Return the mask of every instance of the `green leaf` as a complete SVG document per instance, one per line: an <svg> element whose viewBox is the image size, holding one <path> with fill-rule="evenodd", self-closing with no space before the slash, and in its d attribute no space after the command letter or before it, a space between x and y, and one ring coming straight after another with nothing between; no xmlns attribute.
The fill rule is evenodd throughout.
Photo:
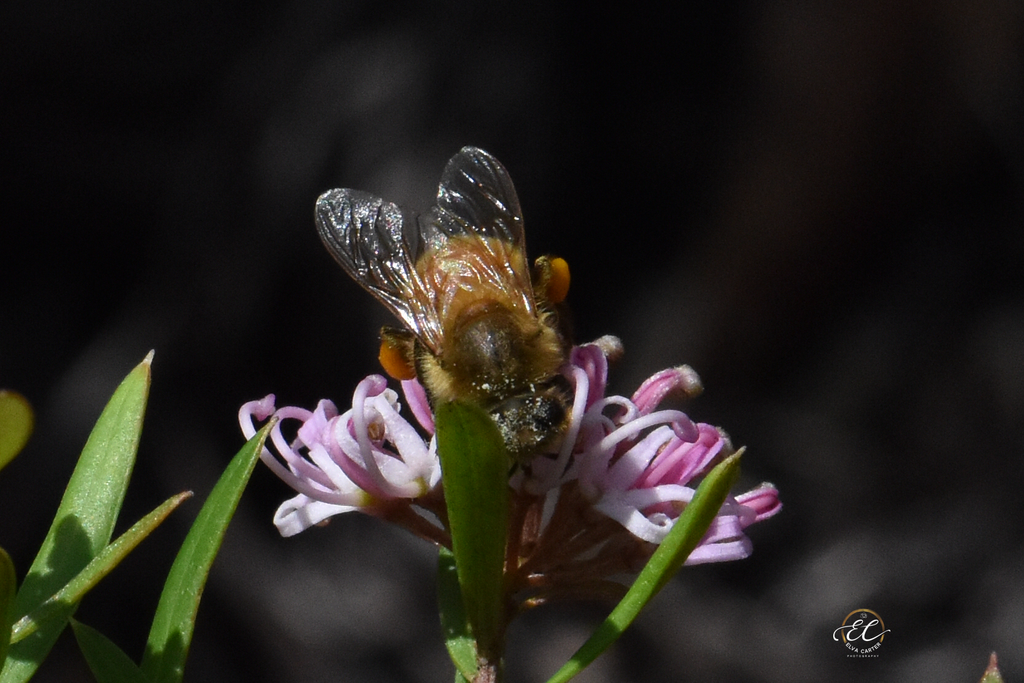
<svg viewBox="0 0 1024 683"><path fill-rule="evenodd" d="M275 422L272 420L251 439L242 448L229 464L207 499L176 557L164 586L153 621L141 667L146 676L154 683L178 683L182 677L201 596L212 564L221 545L228 525L263 447L264 440Z"/></svg>
<svg viewBox="0 0 1024 683"><path fill-rule="evenodd" d="M11 644L19 642L50 622L67 620L82 597L114 568L182 502L192 496L191 492L184 492L169 499L138 522L102 551L77 575L46 601L15 624L11 632Z"/></svg>
<svg viewBox="0 0 1024 683"><path fill-rule="evenodd" d="M452 401L438 407L435 418L438 448L454 556L466 613L482 661L497 662L500 658L504 628L506 618L503 573L508 520L508 477L509 461L501 435L489 415L475 405Z"/></svg>
<svg viewBox="0 0 1024 683"><path fill-rule="evenodd" d="M16 594L16 574L11 557L0 547L0 634L10 633L11 624L14 618L14 602ZM0 663L5 661L10 642L7 638L0 637Z"/></svg>
<svg viewBox="0 0 1024 683"><path fill-rule="evenodd" d="M459 675L467 682L475 678L477 670L477 651L465 613L460 586L458 580L454 556L449 550L441 547L438 566L438 593L441 623L447 649Z"/></svg>
<svg viewBox="0 0 1024 683"><path fill-rule="evenodd" d="M16 598L16 615L24 615L38 607L85 567L109 542L135 460L150 384L151 352L120 384L96 423L80 456L52 524ZM48 622L28 638L12 646L0 677L0 683L21 683L31 677L49 651L66 624L66 619Z"/></svg>
<svg viewBox="0 0 1024 683"><path fill-rule="evenodd" d="M607 618L564 666L549 679L548 683L562 683L574 677L609 647L634 620L643 608L683 565L686 559L698 544L715 518L738 475L742 450L725 460L712 470L698 488L692 500L684 509L670 532L654 553L624 597Z"/></svg>
<svg viewBox="0 0 1024 683"><path fill-rule="evenodd" d="M104 635L95 629L71 618L70 622L79 647L93 675L99 683L150 683L142 671L123 650Z"/></svg>
<svg viewBox="0 0 1024 683"><path fill-rule="evenodd" d="M984 673L980 683L1003 683L1004 680L998 667L997 656L995 652L991 652L989 663Z"/></svg>
<svg viewBox="0 0 1024 683"><path fill-rule="evenodd" d="M22 450L33 430L34 415L31 406L25 398L16 392L5 390L0 390L0 470L5 466Z"/></svg>

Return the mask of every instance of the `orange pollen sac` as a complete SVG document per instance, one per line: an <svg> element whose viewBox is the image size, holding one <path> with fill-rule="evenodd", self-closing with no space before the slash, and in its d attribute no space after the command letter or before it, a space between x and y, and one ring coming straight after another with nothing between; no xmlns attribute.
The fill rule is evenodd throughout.
<svg viewBox="0 0 1024 683"><path fill-rule="evenodd" d="M550 278L547 284L547 298L552 303L560 303L565 300L568 293L570 281L570 276L569 267L567 261L559 257L550 258Z"/></svg>
<svg viewBox="0 0 1024 683"><path fill-rule="evenodd" d="M409 380L416 377L416 372L415 368L409 361L401 349L392 344L389 344L387 339L383 339L381 343L378 359L381 365L388 375L397 380Z"/></svg>

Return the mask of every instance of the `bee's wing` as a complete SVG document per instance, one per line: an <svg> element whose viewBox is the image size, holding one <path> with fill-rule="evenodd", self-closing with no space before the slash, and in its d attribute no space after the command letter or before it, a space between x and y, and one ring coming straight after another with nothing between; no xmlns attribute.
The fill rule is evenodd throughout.
<svg viewBox="0 0 1024 683"><path fill-rule="evenodd" d="M535 313L530 273L526 260L525 240L522 213L515 188L506 170L498 160L483 150L473 147L465 147L446 164L438 190L436 205L419 218L419 233L424 252L436 248L452 237L463 236L476 240L479 251L488 257L476 262L484 271L477 276L513 297L528 311Z"/></svg>
<svg viewBox="0 0 1024 683"><path fill-rule="evenodd" d="M349 189L333 189L321 195L317 201L315 214L319 234L327 249L349 275L381 301L431 348L440 348L442 328L434 300L415 269L419 238L415 233L419 224L415 215L368 193Z"/></svg>

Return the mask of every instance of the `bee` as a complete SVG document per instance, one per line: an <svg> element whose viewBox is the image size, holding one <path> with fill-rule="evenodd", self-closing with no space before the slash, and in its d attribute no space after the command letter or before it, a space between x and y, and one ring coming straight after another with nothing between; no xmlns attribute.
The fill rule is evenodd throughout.
<svg viewBox="0 0 1024 683"><path fill-rule="evenodd" d="M560 370L568 357L569 344L555 307L566 297L569 279L567 263L560 258L540 257L531 270L527 264L522 213L514 186L503 164L482 149L466 147L448 161L440 181L435 205L420 215L362 191L336 188L321 195L316 204L316 221L321 240L343 269L401 320L406 329L383 328L380 361L389 375L398 379L419 378L433 407L452 400L468 400L484 408L496 422L510 457L524 463L533 456L558 450L571 410L572 390Z"/></svg>

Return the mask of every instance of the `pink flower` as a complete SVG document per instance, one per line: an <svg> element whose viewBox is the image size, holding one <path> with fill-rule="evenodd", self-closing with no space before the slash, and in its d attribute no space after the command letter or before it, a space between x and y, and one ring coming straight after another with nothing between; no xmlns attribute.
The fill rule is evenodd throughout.
<svg viewBox="0 0 1024 683"><path fill-rule="evenodd" d="M572 375L575 382L577 404L585 400L585 410L575 410L563 452L572 449L572 465L566 478L577 478L581 492L599 512L618 522L634 536L649 543L660 543L671 529L680 512L693 497L698 482L724 456L734 452L726 436L712 425L693 423L684 413L673 410L654 410L667 395L679 391L692 395L700 392L700 378L687 366L660 371L644 382L631 399L620 396L603 396L607 375L606 353L596 344L577 347L572 354ZM742 559L751 553L751 543L742 531L751 524L776 514L781 507L776 489L767 483L749 493L727 499L703 540L687 560L687 564Z"/></svg>
<svg viewBox="0 0 1024 683"><path fill-rule="evenodd" d="M270 433L270 440L280 459L265 447L260 459L299 494L282 504L275 515L274 522L283 536L291 536L334 515L356 510L375 513L389 509L388 503L417 499L433 491L440 481L440 466L433 439L428 445L412 425L400 415L397 393L386 388L386 380L380 375L371 375L360 382L353 395L353 408L340 415L332 402L322 399L313 412L295 407L275 408L273 395L243 405L238 415L243 433L249 439L257 430L256 423L275 415L279 420ZM414 415L430 415L422 391L407 387L406 396ZM282 425L291 420L301 421L294 438L290 443L283 434Z"/></svg>
<svg viewBox="0 0 1024 683"><path fill-rule="evenodd" d="M680 392L694 397L702 388L696 373L686 365L660 371L643 383L631 398L606 394L608 357L622 354L621 342L606 336L593 343L574 348L563 372L575 388L570 421L558 453L538 456L516 470L509 483L525 499L537 501L566 494L581 506L565 505L556 522L564 528L540 531L558 537L587 528L594 510L621 526L609 526L611 536L587 540L594 547L618 548L629 542L661 543L693 496L698 482L723 458L734 451L726 435L711 425L693 422L684 412L657 408L668 395ZM256 421L279 418L269 437L277 456L265 448L260 458L299 494L281 505L273 519L283 536L291 536L334 515L357 510L394 520L424 537L447 546L447 531L411 509L416 506L445 519L435 438L426 439L399 413L398 394L386 388L386 379L373 374L359 383L353 395L352 408L340 415L332 402L323 399L313 412L295 407L274 408L274 395L243 405L238 417L247 438L257 431ZM744 531L747 526L777 513L781 507L777 490L768 483L746 493L727 498L701 543L688 558L687 564L732 560L749 556L752 546ZM406 402L423 431L433 437L434 422L425 391L416 379L401 383ZM285 438L282 425L294 420L300 423L291 442Z"/></svg>

